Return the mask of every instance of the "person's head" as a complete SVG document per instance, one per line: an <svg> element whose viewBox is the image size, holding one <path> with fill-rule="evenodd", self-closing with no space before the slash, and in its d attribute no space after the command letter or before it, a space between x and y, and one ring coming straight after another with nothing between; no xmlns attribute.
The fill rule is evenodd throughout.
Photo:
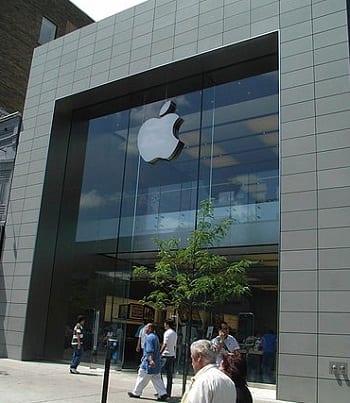
<svg viewBox="0 0 350 403"><path fill-rule="evenodd" d="M192 366L195 372L198 372L200 369L209 364L214 364L216 361L217 353L213 344L208 340L202 339L204 340L198 340L192 343L190 348L191 354Z"/></svg>
<svg viewBox="0 0 350 403"><path fill-rule="evenodd" d="M77 323L84 324L86 320L86 316L84 315L78 315L77 319Z"/></svg>
<svg viewBox="0 0 350 403"><path fill-rule="evenodd" d="M221 333L225 335L226 337L229 333L229 327L227 323L223 321L220 324L219 330L219 334Z"/></svg>
<svg viewBox="0 0 350 403"><path fill-rule="evenodd" d="M147 323L145 326L145 332L147 335L151 333L154 333L155 331L155 325L152 323Z"/></svg>
<svg viewBox="0 0 350 403"><path fill-rule="evenodd" d="M168 319L164 321L164 327L166 330L170 328L173 329L174 329L175 325L173 320L172 319Z"/></svg>
<svg viewBox="0 0 350 403"><path fill-rule="evenodd" d="M222 360L220 364L219 369L231 378L237 386L242 386L247 384L247 370L246 361L242 354L238 352L228 353L223 355Z"/></svg>

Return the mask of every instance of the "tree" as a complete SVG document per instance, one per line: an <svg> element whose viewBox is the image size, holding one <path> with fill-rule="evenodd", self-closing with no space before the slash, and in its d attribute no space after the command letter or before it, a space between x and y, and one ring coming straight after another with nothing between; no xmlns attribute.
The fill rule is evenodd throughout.
<svg viewBox="0 0 350 403"><path fill-rule="evenodd" d="M189 319L187 326L185 349L189 350L190 345L192 322L192 313L194 308L203 308L226 302L234 297L241 296L249 291L246 274L246 270L251 263L247 260L242 260L238 262L229 262L226 257L212 252L210 248L216 246L219 241L225 237L233 221L230 217L215 222L213 205L210 200L204 200L201 204L198 214L196 227L191 233L184 247L180 248L181 240L176 238L168 240L153 240L159 249L154 267L136 266L133 272L135 278L149 281L154 288L150 293L143 298L143 302L152 302L157 308L164 309L171 304L178 311L183 310L189 312ZM189 365L188 354L186 354L183 382L183 393L185 388Z"/></svg>

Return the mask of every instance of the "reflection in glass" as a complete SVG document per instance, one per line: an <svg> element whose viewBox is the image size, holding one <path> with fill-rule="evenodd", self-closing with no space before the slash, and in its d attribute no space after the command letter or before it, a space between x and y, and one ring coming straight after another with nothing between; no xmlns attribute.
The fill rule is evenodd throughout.
<svg viewBox="0 0 350 403"><path fill-rule="evenodd" d="M38 41L39 44L43 44L55 39L57 30L57 26L51 21L48 19L44 17L42 17L40 32L39 36Z"/></svg>
<svg viewBox="0 0 350 403"><path fill-rule="evenodd" d="M215 86L203 91L202 139L201 146L200 183L213 201L218 219L230 216L234 219L234 224L226 238L220 245L247 245L277 242L278 222L278 84L276 71L259 76Z"/></svg>
<svg viewBox="0 0 350 403"><path fill-rule="evenodd" d="M82 185L81 191L79 212L76 233L76 240L81 241L116 238L119 219L120 202L122 189L123 172L127 137L128 123L128 111L125 111L90 120L88 130Z"/></svg>
<svg viewBox="0 0 350 403"><path fill-rule="evenodd" d="M128 110L89 120L89 125L76 238L77 242L119 238L119 251L142 250L153 250L154 246L151 238L185 237L194 226L196 207L201 200L212 198L218 219L229 215L236 221L222 245L235 245L273 243L277 242L278 230L278 83L277 71L260 75L218 85L179 96L173 99L177 106L176 112L184 122L181 126L178 135L184 146L180 154L171 161L159 160L152 164L140 158L137 141L140 129L147 122L158 122L160 110L164 107L164 100L135 107ZM152 143L156 143L154 135ZM155 156L157 151L154 144Z"/></svg>

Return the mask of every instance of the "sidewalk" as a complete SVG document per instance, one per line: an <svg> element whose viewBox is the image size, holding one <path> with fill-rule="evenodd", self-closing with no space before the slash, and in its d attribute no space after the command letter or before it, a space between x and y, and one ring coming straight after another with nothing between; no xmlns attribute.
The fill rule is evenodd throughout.
<svg viewBox="0 0 350 403"><path fill-rule="evenodd" d="M57 363L19 361L7 359L0 359L0 402L9 403L42 403L46 402L63 403L101 403L104 368L93 369L85 366L79 366L80 375L73 375L69 373L68 365ZM135 399L128 398L127 391L132 391L136 378L136 372L123 370L118 371L110 369L107 403L136 403ZM275 399L275 388L270 385L261 385L261 387L250 387L255 403L280 402ZM177 376L174 381L173 390L174 398L169 399L169 403L179 402L182 388L182 378ZM140 402L147 402L156 401L152 384L150 383L145 389Z"/></svg>

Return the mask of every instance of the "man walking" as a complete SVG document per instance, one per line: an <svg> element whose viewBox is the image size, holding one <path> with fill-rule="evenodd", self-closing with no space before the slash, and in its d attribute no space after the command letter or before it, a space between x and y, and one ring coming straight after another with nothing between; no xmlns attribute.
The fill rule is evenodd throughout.
<svg viewBox="0 0 350 403"><path fill-rule="evenodd" d="M146 336L145 331L145 327L147 323L145 320L144 323L138 327L138 328L135 334L135 337L137 337L137 343L136 350L137 356L136 354L137 359L137 363L139 364L143 356L144 342Z"/></svg>
<svg viewBox="0 0 350 403"><path fill-rule="evenodd" d="M171 396L173 380L173 376L175 360L176 356L177 334L174 328L174 321L170 319L164 322L164 327L165 331L163 337L163 342L160 350L162 362L162 374L165 373L167 378L167 382L166 387L168 397Z"/></svg>
<svg viewBox="0 0 350 403"><path fill-rule="evenodd" d="M80 374L77 370L78 365L80 364L83 353L83 346L84 326L87 318L83 315L78 315L77 322L74 328L73 333L71 344L73 351L72 359L70 366L70 374Z"/></svg>
<svg viewBox="0 0 350 403"><path fill-rule="evenodd" d="M148 323L145 327L145 331L146 335L144 345L144 352L133 392L128 392L129 397L134 398L139 398L150 380L157 392L157 401L166 401L168 397L161 375L160 348L159 340L155 333L155 325L152 323Z"/></svg>

